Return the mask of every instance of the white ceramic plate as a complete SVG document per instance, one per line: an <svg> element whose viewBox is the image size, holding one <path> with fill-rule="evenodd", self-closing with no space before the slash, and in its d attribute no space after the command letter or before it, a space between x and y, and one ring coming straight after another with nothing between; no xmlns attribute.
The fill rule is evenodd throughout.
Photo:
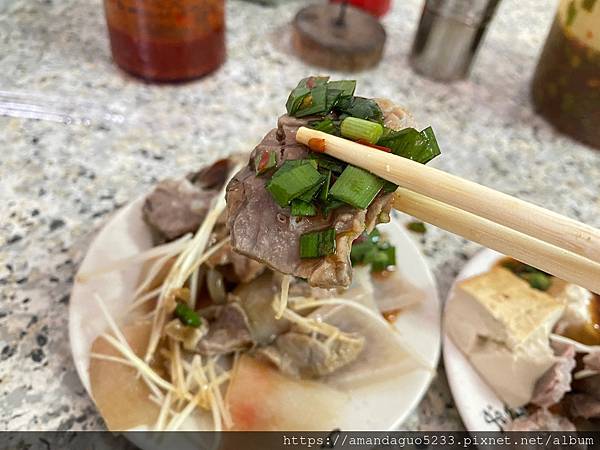
<svg viewBox="0 0 600 450"><path fill-rule="evenodd" d="M455 345L448 335L444 332L443 343L443 355L446 374L458 411L468 431L499 431L508 421L510 417L510 411L487 384L479 375L465 356ZM485 272L489 271L498 260L505 256L490 249L484 249L477 254L466 264L457 277L449 293L445 306L446 308L453 300L455 289L458 282Z"/></svg>
<svg viewBox="0 0 600 450"><path fill-rule="evenodd" d="M336 426L344 430L367 429L385 430L397 428L416 406L426 391L435 372L440 352L440 305L435 282L418 248L398 220L381 227L395 246L398 257L398 274L424 293L424 300L416 306L409 308L398 317L396 323L404 344L420 355L430 369L419 368L397 376L402 378L402 389L390 392L384 383L368 389L368 393L364 394L342 415L343 419ZM107 325L93 297L94 291L104 299L110 312L117 321L124 316L139 273L139 268L131 268L125 271L108 273L83 283L76 281L71 295L69 332L72 352L77 371L86 390L90 393L90 381L88 371L91 345L95 338L105 330ZM79 269L81 273L104 267L112 260L118 260L138 253L152 246L150 232L142 219L141 209L144 198L140 198L121 209L105 226L94 239Z"/></svg>

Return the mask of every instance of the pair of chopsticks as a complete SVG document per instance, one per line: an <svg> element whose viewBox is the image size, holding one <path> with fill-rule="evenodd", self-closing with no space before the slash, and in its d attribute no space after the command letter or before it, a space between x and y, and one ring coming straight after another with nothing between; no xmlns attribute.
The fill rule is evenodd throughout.
<svg viewBox="0 0 600 450"><path fill-rule="evenodd" d="M511 196L428 166L345 139L301 126L295 138L298 142L314 148L316 143L327 154L364 169L400 186L396 192L392 207L410 215L512 257L525 263L594 292L600 293L600 230Z"/></svg>

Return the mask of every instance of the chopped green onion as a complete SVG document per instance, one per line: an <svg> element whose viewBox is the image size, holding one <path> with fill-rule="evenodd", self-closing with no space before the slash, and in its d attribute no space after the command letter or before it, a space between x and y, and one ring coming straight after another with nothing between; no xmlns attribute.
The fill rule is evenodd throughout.
<svg viewBox="0 0 600 450"><path fill-rule="evenodd" d="M361 97L342 96L338 101L334 109L339 112L350 116L374 121L379 122L383 122L383 112L374 100Z"/></svg>
<svg viewBox="0 0 600 450"><path fill-rule="evenodd" d="M531 273L523 273L519 276L524 279L529 283L531 287L538 290L545 291L549 289L552 283L551 278L545 274L541 272L535 272Z"/></svg>
<svg viewBox="0 0 600 450"><path fill-rule="evenodd" d="M322 201L326 202L328 198L331 180L331 171L328 171L326 177L325 181L320 191L319 195L319 199Z"/></svg>
<svg viewBox="0 0 600 450"><path fill-rule="evenodd" d="M310 95L310 89L306 87L297 87L291 91L291 92L286 103L286 110L290 116L294 116L307 97Z"/></svg>
<svg viewBox="0 0 600 450"><path fill-rule="evenodd" d="M311 202L316 195L320 190L326 180L326 175L321 175L321 178L319 182L312 188L308 190L304 193L297 198L305 202Z"/></svg>
<svg viewBox="0 0 600 450"><path fill-rule="evenodd" d="M197 313L193 310L185 303L177 303L177 305L174 312L176 317L181 321L184 325L196 328L200 327L201 323L201 319Z"/></svg>
<svg viewBox="0 0 600 450"><path fill-rule="evenodd" d="M262 174L272 168L276 166L276 156L274 151L267 149L260 154L256 156L255 161L255 168L257 175Z"/></svg>
<svg viewBox="0 0 600 450"><path fill-rule="evenodd" d="M291 216L315 216L317 211L315 206L312 204L299 199L294 199L291 203Z"/></svg>
<svg viewBox="0 0 600 450"><path fill-rule="evenodd" d="M326 118L322 120L311 124L312 128L316 130L330 134L335 134L336 130L336 126L331 118Z"/></svg>
<svg viewBox="0 0 600 450"><path fill-rule="evenodd" d="M331 81L327 83L328 88L333 89L340 90L343 96L353 96L355 91L356 85L356 80L338 80L336 81Z"/></svg>
<svg viewBox="0 0 600 450"><path fill-rule="evenodd" d="M377 144L390 148L394 154L407 158L420 163L425 164L440 154L439 147L431 126L419 132L413 128L407 128L396 131L386 129L383 135Z"/></svg>
<svg viewBox="0 0 600 450"><path fill-rule="evenodd" d="M413 232L421 234L425 234L427 230L426 231L426 227L424 223L419 221L412 221L408 223L407 222L406 227L407 229Z"/></svg>
<svg viewBox="0 0 600 450"><path fill-rule="evenodd" d="M326 101L325 114L326 114L332 111L342 97L343 93L340 89L334 89L330 88L328 83L327 88Z"/></svg>
<svg viewBox="0 0 600 450"><path fill-rule="evenodd" d="M300 164L296 164L291 167L287 163L291 163L291 161L287 161L273 176L266 186L266 187L280 207L285 207L289 205L291 201L322 182L322 176L311 164L309 160L304 160L308 163Z"/></svg>
<svg viewBox="0 0 600 450"><path fill-rule="evenodd" d="M363 264L365 260L367 254L375 249L376 250L372 242L366 240L359 243L353 243L351 250L351 260L353 265L359 264Z"/></svg>
<svg viewBox="0 0 600 450"><path fill-rule="evenodd" d="M335 230L333 227L325 230L307 233L300 236L300 258L316 258L325 256L334 253L336 249Z"/></svg>
<svg viewBox="0 0 600 450"><path fill-rule="evenodd" d="M371 272L379 272L387 270L391 267L395 266L396 262L395 253L395 247L391 246L387 246L384 248L379 248L378 251L369 253L365 258L365 263L371 264Z"/></svg>
<svg viewBox="0 0 600 450"><path fill-rule="evenodd" d="M306 87L310 89L314 88L314 87L322 85L327 84L328 80L329 80L329 76L311 76L303 79L299 82L298 86Z"/></svg>
<svg viewBox="0 0 600 450"><path fill-rule="evenodd" d="M355 141L361 139L371 144L376 144L383 134L383 127L381 124L353 117L347 117L342 121L340 129L342 136Z"/></svg>
<svg viewBox="0 0 600 450"><path fill-rule="evenodd" d="M302 117L310 115L327 113L327 85L319 85L311 90L310 96L310 100L308 106L304 107L304 101L301 106L296 112L295 117Z"/></svg>
<svg viewBox="0 0 600 450"><path fill-rule="evenodd" d="M320 153L314 152L310 152L309 159L315 163L318 167L320 169L331 171L336 174L341 174L347 165L347 164L342 161L327 155Z"/></svg>
<svg viewBox="0 0 600 450"><path fill-rule="evenodd" d="M329 199L322 205L322 212L324 216L326 216L332 211L340 207L345 205L345 203L337 200L333 200Z"/></svg>
<svg viewBox="0 0 600 450"><path fill-rule="evenodd" d="M317 162L310 159L298 159L296 160L285 160L279 169L273 174L273 178L277 177L284 174L290 170L299 166L305 165L309 165L315 169L319 168Z"/></svg>
<svg viewBox="0 0 600 450"><path fill-rule="evenodd" d="M395 248L388 243L382 240L379 230L375 229L369 234L363 233L354 243L351 250L351 261L353 265L364 264L370 264L372 273L386 270L395 265Z"/></svg>
<svg viewBox="0 0 600 450"><path fill-rule="evenodd" d="M374 228L371 233L370 232L367 236L370 242L375 243L375 244L381 241L381 234L379 230L376 228Z"/></svg>
<svg viewBox="0 0 600 450"><path fill-rule="evenodd" d="M384 180L385 182L382 188L382 191L386 193L390 193L396 191L398 187L399 186L387 180Z"/></svg>
<svg viewBox="0 0 600 450"><path fill-rule="evenodd" d="M379 192L384 184L384 180L360 168L350 165L348 165L333 185L329 194L334 198L349 204L355 208L364 209L368 207Z"/></svg>
<svg viewBox="0 0 600 450"><path fill-rule="evenodd" d="M549 274L534 267L513 259L504 260L501 265L529 283L531 287L540 290L545 291L550 288L552 281L552 276Z"/></svg>

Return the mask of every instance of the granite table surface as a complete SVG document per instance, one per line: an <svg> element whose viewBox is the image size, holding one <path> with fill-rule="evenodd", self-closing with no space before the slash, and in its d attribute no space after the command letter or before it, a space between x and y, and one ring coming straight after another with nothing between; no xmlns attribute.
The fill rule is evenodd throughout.
<svg viewBox="0 0 600 450"><path fill-rule="evenodd" d="M288 23L302 2L288 2L273 9L234 0L228 2L228 61L210 77L186 84L160 86L141 83L118 70L111 61L100 0L0 0L0 101L3 105L0 121L0 430L103 430L103 422L78 379L71 358L67 331L69 300L74 274L92 236L118 208L147 190L161 178L178 175L232 152L250 149L282 113L289 89L302 77L321 72L290 56ZM528 93L533 70L551 22L555 3L542 0L504 0L496 13L469 80L450 85L439 84L415 75L406 62L422 4L420 0L395 1L392 12L383 20L389 34L384 59L377 69L355 75L361 95L391 97L411 110L421 125L433 125L444 154L432 165L600 227L600 154L558 134L532 111ZM455 275L480 246L430 226L424 238L417 238L444 299ZM462 426L441 367L430 389L403 427L412 430L461 430ZM15 102L37 104L36 110L15 111ZM12 99L12 112L7 112L7 99Z"/></svg>

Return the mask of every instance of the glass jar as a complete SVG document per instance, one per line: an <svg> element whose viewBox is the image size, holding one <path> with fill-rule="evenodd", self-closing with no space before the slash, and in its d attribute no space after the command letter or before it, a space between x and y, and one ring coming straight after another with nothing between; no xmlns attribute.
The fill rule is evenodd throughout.
<svg viewBox="0 0 600 450"><path fill-rule="evenodd" d="M225 58L225 23L224 0L104 0L105 10L112 54L115 61L123 70L150 81L182 81L199 77L212 71L221 65Z"/></svg>
<svg viewBox="0 0 600 450"><path fill-rule="evenodd" d="M535 109L559 130L582 142L600 149L600 2L595 0L560 0L559 8L542 53L534 76L532 88L532 97Z"/></svg>

